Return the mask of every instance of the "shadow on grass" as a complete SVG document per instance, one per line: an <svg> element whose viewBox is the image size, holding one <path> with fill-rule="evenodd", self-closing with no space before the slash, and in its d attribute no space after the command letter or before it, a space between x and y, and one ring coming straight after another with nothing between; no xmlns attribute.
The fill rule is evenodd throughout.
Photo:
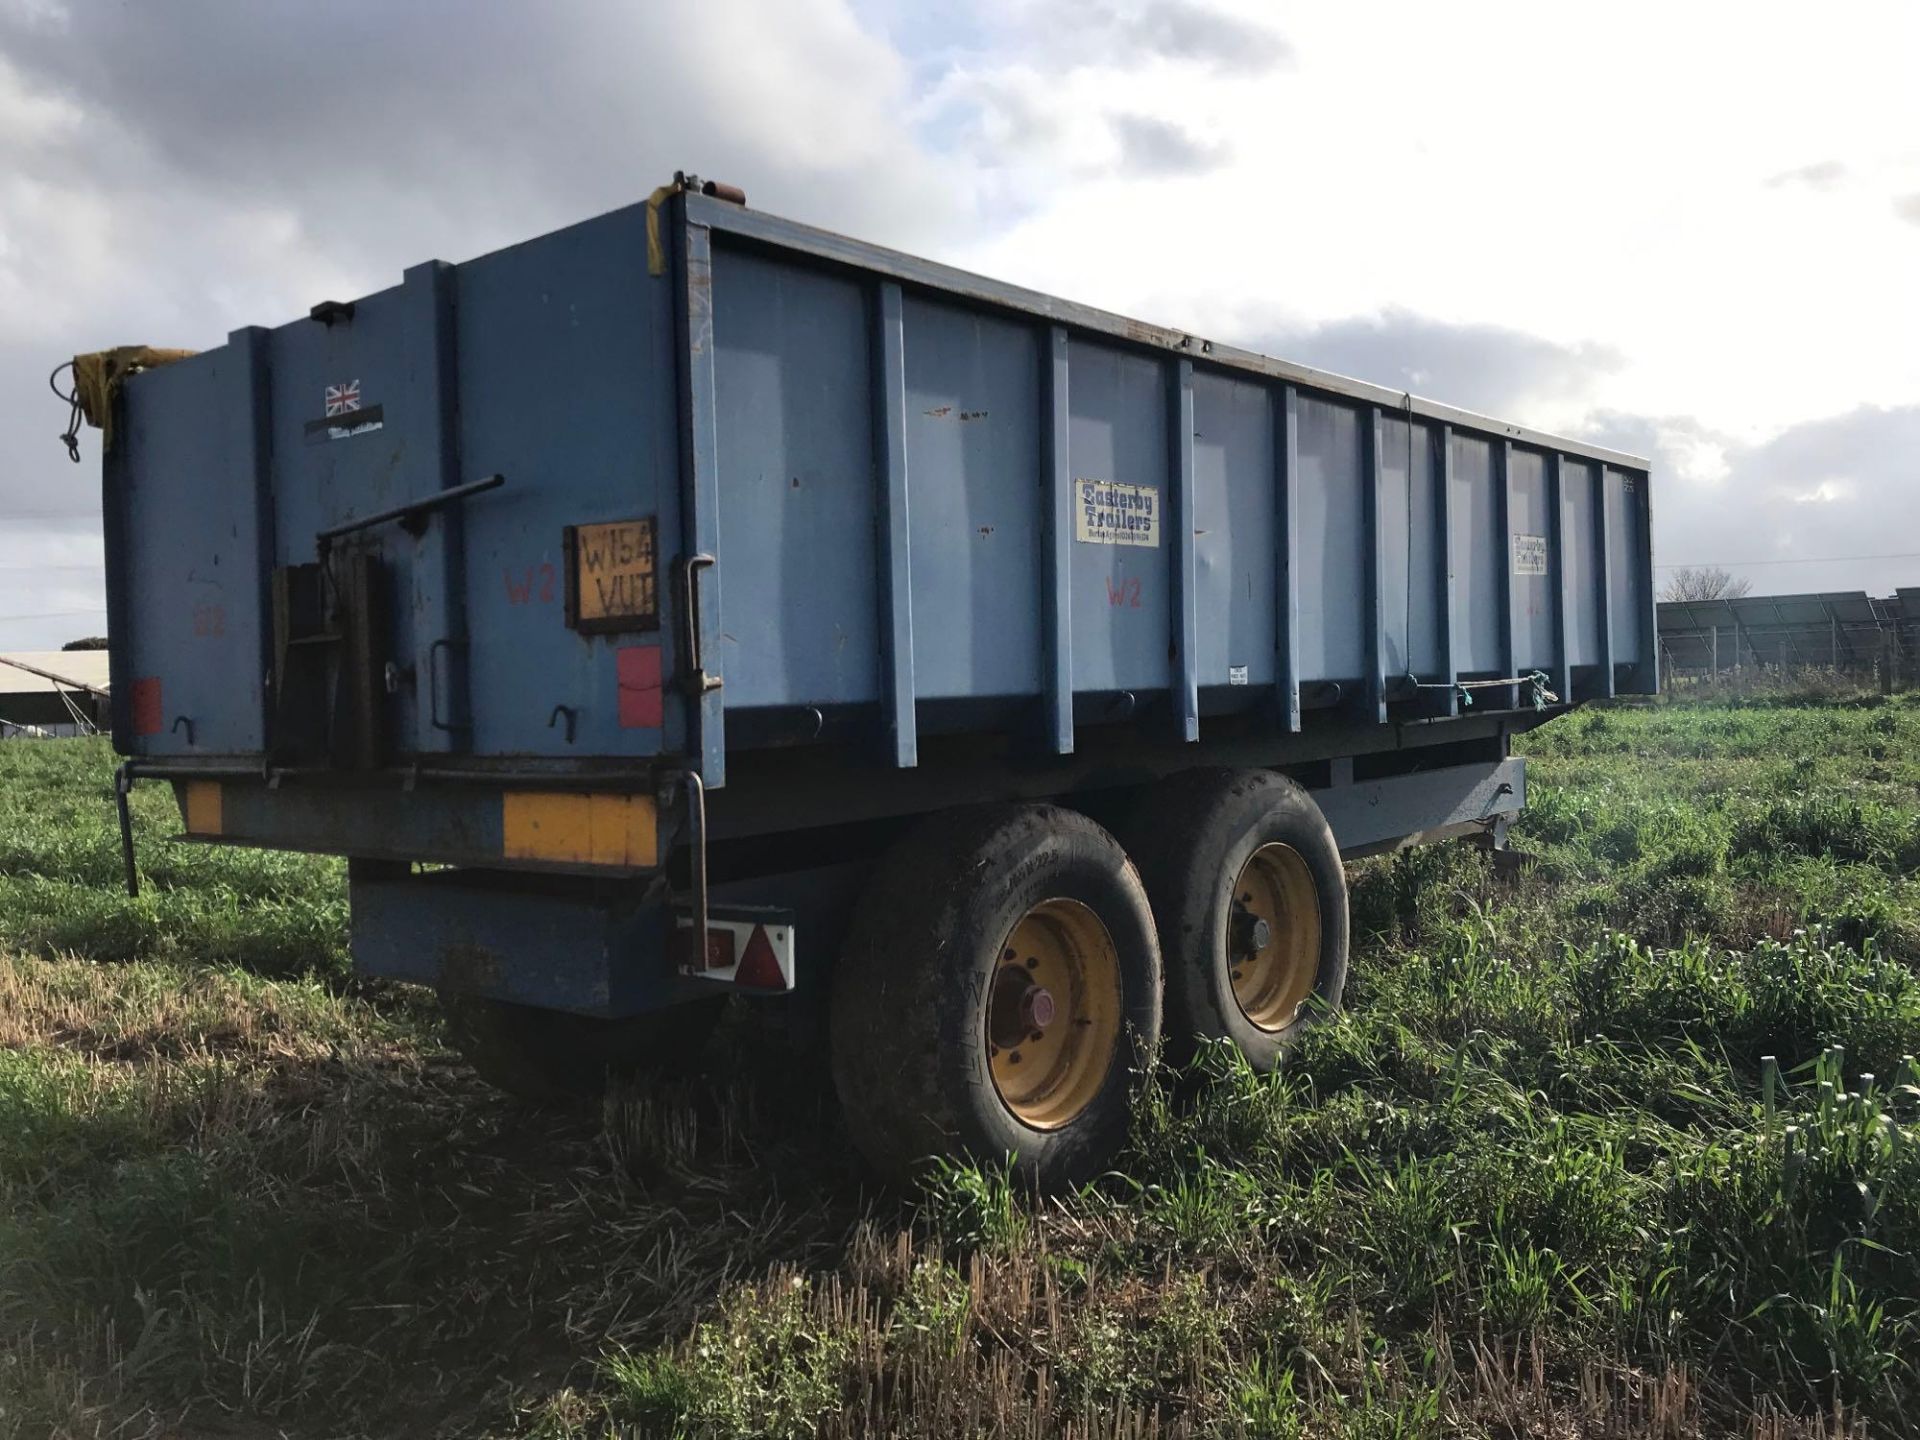
<svg viewBox="0 0 1920 1440"><path fill-rule="evenodd" d="M872 1210L835 1139L822 1093L737 1072L624 1090L597 1106L539 1110L484 1090L456 1060L399 1046L377 1021L361 1016L353 1033L325 1045L168 1038L145 1049L128 1036L88 1048L0 1049L0 1347L17 1357L0 1393L58 1373L87 1377L85 1392L49 1421L72 1425L93 1404L123 1421L189 1406L273 1416L296 1432L386 1431L412 1406L433 1411L432 1430L476 1428L517 1394L587 1380L602 1345L641 1349L677 1341L738 1282L780 1264L835 1268Z"/></svg>

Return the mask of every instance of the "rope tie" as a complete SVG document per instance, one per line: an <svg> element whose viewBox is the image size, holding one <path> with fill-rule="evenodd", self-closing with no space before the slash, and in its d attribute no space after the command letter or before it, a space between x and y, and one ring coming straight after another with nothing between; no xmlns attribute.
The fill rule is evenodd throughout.
<svg viewBox="0 0 1920 1440"><path fill-rule="evenodd" d="M85 420L77 380L71 392L62 392L57 384L58 377L62 371L73 371L74 366L71 360L56 367L49 376L49 386L57 397L67 402L70 408L67 427L60 437L73 463L81 463L79 432Z"/></svg>
<svg viewBox="0 0 1920 1440"><path fill-rule="evenodd" d="M1560 703L1561 698L1550 686L1550 677L1543 671L1536 669L1525 675L1481 680L1457 680L1449 682L1419 682L1411 674L1408 678L1416 690L1436 690L1449 689L1455 692L1462 708L1470 708L1473 703L1472 694L1473 690L1529 686L1531 705L1536 711L1543 710L1547 705Z"/></svg>

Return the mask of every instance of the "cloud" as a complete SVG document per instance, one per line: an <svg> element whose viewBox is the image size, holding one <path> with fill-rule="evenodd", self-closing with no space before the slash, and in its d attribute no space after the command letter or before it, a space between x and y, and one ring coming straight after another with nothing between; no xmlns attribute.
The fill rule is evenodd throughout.
<svg viewBox="0 0 1920 1440"><path fill-rule="evenodd" d="M1119 167L1129 174L1148 177L1194 175L1219 168L1231 159L1232 147L1224 142L1201 139L1175 123L1143 114L1123 113L1113 116L1111 123L1120 148Z"/></svg>
<svg viewBox="0 0 1920 1440"><path fill-rule="evenodd" d="M1283 35L1260 20L1226 7L1189 0L980 0L967 8L966 47L973 56L1017 56L1027 64L1054 71L1174 63L1220 74L1259 75L1294 63L1295 49ZM893 28L903 42L913 41L926 27L924 9L916 0L894 0L904 20Z"/></svg>
<svg viewBox="0 0 1920 1440"><path fill-rule="evenodd" d="M1920 405L1904 407L1864 407L1788 427L1766 441L1744 444L1691 418L1595 414L1585 432L1591 438L1651 457L1657 556L1661 564L1721 564L1752 579L1759 594L1865 589L1878 594L1920 582L1920 559L1857 559L1920 548L1920 469ZM1701 454L1717 455L1717 463L1701 467Z"/></svg>
<svg viewBox="0 0 1920 1440"><path fill-rule="evenodd" d="M677 0L676 4L532 6L345 0L323 8L185 0L167 6L0 3L0 377L0 646L59 641L69 621L8 622L98 602L99 575L35 572L35 560L82 566L98 554L97 433L89 433L86 465L71 467L53 439L65 415L45 386L47 370L75 352L129 342L207 348L240 324L286 322L321 297L359 295L396 283L404 267L431 257L461 260L641 198L679 167L746 184L753 204L913 250L977 228L978 183L964 154L937 165L910 125L910 70L896 51L860 25L847 0Z"/></svg>
<svg viewBox="0 0 1920 1440"><path fill-rule="evenodd" d="M1196 62L1227 71L1264 72L1292 62L1293 48L1275 31L1233 15L1183 0L1152 0L1118 17L1114 29L1127 49L1142 48L1164 57Z"/></svg>
<svg viewBox="0 0 1920 1440"><path fill-rule="evenodd" d="M1794 504L1824 504L1837 502L1851 497L1858 488L1850 478L1840 477L1823 480L1810 491L1790 496Z"/></svg>
<svg viewBox="0 0 1920 1440"><path fill-rule="evenodd" d="M1894 211L1901 219L1913 224L1920 225L1920 191L1895 198Z"/></svg>
<svg viewBox="0 0 1920 1440"><path fill-rule="evenodd" d="M1155 181L1217 173L1237 159L1214 102L1228 90L1259 89L1268 73L1292 62L1292 47L1276 32L1254 20L1187 0L989 0L968 9L964 43L941 51L927 38L924 13L898 0L868 0L871 4L896 7L892 30L917 57L925 91L915 115L923 137L973 167L987 207L997 216L1015 220L1039 208L1031 197L1039 192L1060 203L1064 186Z"/></svg>
<svg viewBox="0 0 1920 1440"><path fill-rule="evenodd" d="M861 29L842 0L797 0L771 8L737 0L688 5L561 7L350 1L325 7L231 6L213 0L185 0L163 7L132 5L0 18L0 46L30 92L86 116L61 158L123 189L155 171L211 200L290 209L338 245L434 231L450 253L523 233L530 217L570 219L641 196L674 168L757 176L757 200L789 213L819 212L822 186L842 189L835 207L869 225L952 221L953 186L923 179L910 139L894 118L906 102L907 69L893 50ZM886 188L854 182L876 172L889 175Z"/></svg>
<svg viewBox="0 0 1920 1440"><path fill-rule="evenodd" d="M1584 413L1592 406L1595 384L1622 364L1621 356L1608 346L1591 343L1562 344L1536 335L1490 324L1452 323L1393 307L1379 314L1310 325L1226 319L1221 338L1270 354L1468 409L1550 428L1570 415Z"/></svg>
<svg viewBox="0 0 1920 1440"><path fill-rule="evenodd" d="M1780 188L1788 186L1801 186L1821 191L1830 190L1847 177L1848 167L1839 160L1830 159L1809 164L1775 174L1764 182L1768 188Z"/></svg>

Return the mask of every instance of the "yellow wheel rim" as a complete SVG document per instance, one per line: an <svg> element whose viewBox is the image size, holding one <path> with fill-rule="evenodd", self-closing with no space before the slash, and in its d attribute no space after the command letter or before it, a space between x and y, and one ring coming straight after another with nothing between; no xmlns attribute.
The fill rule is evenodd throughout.
<svg viewBox="0 0 1920 1440"><path fill-rule="evenodd" d="M1090 908L1077 901L1057 898L1040 902L1015 924L998 952L988 993L984 1037L992 1080L1002 1102L1025 1126L1050 1131L1070 1123L1092 1103L1108 1077L1120 1037L1122 1002L1118 953L1106 926Z"/></svg>
<svg viewBox="0 0 1920 1440"><path fill-rule="evenodd" d="M1313 991L1318 974L1322 932L1318 898L1311 872L1302 856L1287 844L1269 843L1250 855L1236 880L1227 929L1227 957L1235 1001L1248 1020L1264 1031L1278 1031L1293 1023Z"/></svg>

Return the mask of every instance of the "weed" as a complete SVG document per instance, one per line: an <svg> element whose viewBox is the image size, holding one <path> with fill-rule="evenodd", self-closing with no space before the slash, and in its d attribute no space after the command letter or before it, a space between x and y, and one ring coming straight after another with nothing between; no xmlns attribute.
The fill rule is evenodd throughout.
<svg viewBox="0 0 1920 1440"><path fill-rule="evenodd" d="M940 1234L959 1245L1008 1251L1018 1248L1028 1234L1029 1216L1021 1204L1009 1161L998 1166L941 1160L932 1165L925 1184L928 1209Z"/></svg>
<svg viewBox="0 0 1920 1440"><path fill-rule="evenodd" d="M842 1372L852 1353L853 1337L830 1324L822 1324L812 1303L811 1284L800 1274L782 1272L733 1294L713 1320L702 1323L676 1357L620 1354L605 1362L605 1375L613 1390L610 1407L614 1417L686 1433L768 1440L793 1440L818 1433L820 1419L841 1402Z"/></svg>

